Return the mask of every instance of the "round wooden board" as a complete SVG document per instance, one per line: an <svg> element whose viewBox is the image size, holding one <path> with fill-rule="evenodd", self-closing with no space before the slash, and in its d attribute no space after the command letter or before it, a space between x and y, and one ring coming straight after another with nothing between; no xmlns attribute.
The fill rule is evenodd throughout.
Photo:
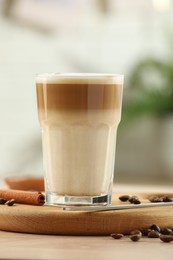
<svg viewBox="0 0 173 260"><path fill-rule="evenodd" d="M134 209L111 211L98 212L70 211L63 211L63 209L59 207L39 206L17 204L9 208L7 205L0 205L0 230L7 231L41 234L64 235L109 235L114 232L128 234L135 229L147 228L153 224L158 224L161 228L166 227L173 227L173 206L168 206L148 208ZM134 195L138 195L142 202L148 202L148 197L157 194L141 193ZM118 193L113 195L113 204L124 204L117 199L121 193ZM162 194L158 194L156 195L164 195ZM173 194L168 194L172 196Z"/></svg>

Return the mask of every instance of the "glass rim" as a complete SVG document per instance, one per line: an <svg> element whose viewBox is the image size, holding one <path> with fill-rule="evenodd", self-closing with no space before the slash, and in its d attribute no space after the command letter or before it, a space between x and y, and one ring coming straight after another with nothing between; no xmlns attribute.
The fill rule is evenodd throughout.
<svg viewBox="0 0 173 260"><path fill-rule="evenodd" d="M69 80L81 82L83 80L88 82L89 81L97 81L99 82L105 80L105 82L109 81L113 83L113 82L122 84L125 76L122 74L104 73L43 73L41 74L37 74L36 77L36 82L49 82L60 81L65 82L63 81L69 82Z"/></svg>

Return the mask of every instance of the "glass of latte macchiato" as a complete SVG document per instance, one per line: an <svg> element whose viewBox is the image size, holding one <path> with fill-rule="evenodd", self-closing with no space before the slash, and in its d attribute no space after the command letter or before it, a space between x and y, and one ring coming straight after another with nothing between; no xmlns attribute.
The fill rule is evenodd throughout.
<svg viewBox="0 0 173 260"><path fill-rule="evenodd" d="M45 181L46 203L49 205L57 205L61 204L68 205L106 205L111 203L111 197L114 169L117 128L121 118L122 97L123 87L123 76L115 74L73 74L50 73L36 76L37 100L39 120L42 131L43 157L45 176Z"/></svg>

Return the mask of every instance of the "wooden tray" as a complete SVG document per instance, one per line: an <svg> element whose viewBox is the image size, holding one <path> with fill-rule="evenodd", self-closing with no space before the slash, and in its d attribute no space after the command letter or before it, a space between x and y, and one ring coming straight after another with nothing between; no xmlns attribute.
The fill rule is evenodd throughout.
<svg viewBox="0 0 173 260"><path fill-rule="evenodd" d="M76 212L64 211L58 207L39 206L23 205L17 204L9 208L7 205L0 205L0 230L18 232L42 234L65 235L110 235L110 233L117 232L128 234L135 229L147 228L153 224L158 224L161 228L166 227L173 227L173 206L169 206L149 208L133 209L113 211L95 212ZM148 202L147 198L153 195L165 195L165 194L137 193L142 202ZM122 193L116 193L113 197L113 204L123 204L117 199ZM172 196L173 194L167 194Z"/></svg>

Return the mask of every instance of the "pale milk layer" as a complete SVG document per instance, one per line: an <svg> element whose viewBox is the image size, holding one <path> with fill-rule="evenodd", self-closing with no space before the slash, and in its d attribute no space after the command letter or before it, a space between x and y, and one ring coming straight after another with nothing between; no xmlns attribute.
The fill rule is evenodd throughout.
<svg viewBox="0 0 173 260"><path fill-rule="evenodd" d="M103 113L102 111L92 112L88 119L85 114L70 115L71 121L67 118L61 123L50 121L42 122L42 129L43 147L46 176L46 189L51 192L55 192L59 195L80 196L91 196L105 194L109 193L111 189L110 184L112 182L114 167L116 136L117 128L120 118L120 112L115 111Z"/></svg>

